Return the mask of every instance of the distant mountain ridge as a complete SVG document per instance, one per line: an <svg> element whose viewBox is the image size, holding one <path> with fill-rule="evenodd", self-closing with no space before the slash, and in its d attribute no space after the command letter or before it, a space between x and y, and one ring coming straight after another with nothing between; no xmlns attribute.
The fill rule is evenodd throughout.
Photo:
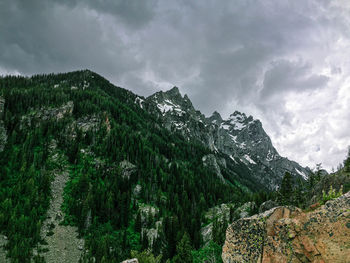
<svg viewBox="0 0 350 263"><path fill-rule="evenodd" d="M164 126L169 130L180 133L188 140L195 139L208 147L216 156L217 163L222 163L221 168L226 169L231 176L238 178L246 177L252 179L264 187L271 190L276 189L280 183L285 172L289 172L297 179L305 180L310 172L310 168L305 168L297 163L279 155L272 143L270 138L264 130L260 121L243 113L236 111L230 115L228 119L224 120L219 113L215 111L210 117L207 117L199 111L195 109L187 95L182 96L178 88L175 87L165 92L160 91L146 98L144 102L145 107L150 113L155 115L161 119Z"/></svg>

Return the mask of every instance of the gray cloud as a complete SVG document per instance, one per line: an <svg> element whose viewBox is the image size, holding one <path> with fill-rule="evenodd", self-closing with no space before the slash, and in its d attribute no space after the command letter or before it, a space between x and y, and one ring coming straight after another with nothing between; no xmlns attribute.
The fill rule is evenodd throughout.
<svg viewBox="0 0 350 263"><path fill-rule="evenodd" d="M123 38L123 32L117 30L107 37L103 21L96 13L91 13L86 9L69 8L64 5L39 1L27 1L15 0L1 6L0 24L8 26L1 28L0 53L0 59L2 67L28 74L43 72L68 71L83 68L88 68L109 76L135 70L141 63L135 59L135 54Z"/></svg>
<svg viewBox="0 0 350 263"><path fill-rule="evenodd" d="M311 72L312 68L310 64L303 64L299 62L293 62L285 60L280 60L272 63L272 68L265 72L263 86L261 93L261 97L268 97L272 94L277 93L281 91L286 91L293 90L301 91L309 89L317 89L325 87L328 81L328 77L321 75L314 74Z"/></svg>
<svg viewBox="0 0 350 263"><path fill-rule="evenodd" d="M305 164L327 160L326 166L330 167L345 156L347 135L339 123L350 125L346 119L348 107L344 90L350 82L346 77L350 72L350 63L345 58L350 55L349 27L350 5L344 0L277 1L267 0L224 1L205 0L201 1L115 0L59 0L45 1L5 0L0 2L0 73L15 73L28 74L67 71L84 68L88 68L102 74L116 84L142 95L148 95L160 89L167 89L175 85L179 86L181 91L188 94L196 106L206 114L218 110L226 116L237 109L260 118L278 149L285 155ZM320 145L320 150L314 155L314 145ZM305 129L314 130L310 135ZM327 158L330 153L335 157ZM300 101L305 101L301 107Z"/></svg>
<svg viewBox="0 0 350 263"><path fill-rule="evenodd" d="M127 26L134 28L142 27L146 24L152 19L155 14L154 10L157 4L157 0L140 1L138 0L88 0L84 1L74 0L66 0L62 1L58 0L55 0L57 4L64 4L71 8L87 8L95 11L98 13L106 14L110 15Z"/></svg>

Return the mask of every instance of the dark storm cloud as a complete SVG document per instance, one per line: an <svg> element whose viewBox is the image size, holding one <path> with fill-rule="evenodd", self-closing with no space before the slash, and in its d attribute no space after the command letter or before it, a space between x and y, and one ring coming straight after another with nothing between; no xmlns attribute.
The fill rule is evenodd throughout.
<svg viewBox="0 0 350 263"><path fill-rule="evenodd" d="M266 71L264 77L263 88L260 94L262 98L266 98L273 94L280 92L284 92L292 90L302 91L305 90L310 89L312 90L322 88L327 84L329 78L325 76L321 75L314 74L311 72L312 66L308 64L304 64L299 62L295 62L284 60L280 60L272 63L272 68Z"/></svg>
<svg viewBox="0 0 350 263"><path fill-rule="evenodd" d="M101 74L116 84L142 95L148 95L160 89L168 89L174 85L179 86L182 93L187 93L197 107L207 114L218 110L226 116L237 108L262 119L265 126L280 146L287 145L281 136L291 129L299 117L297 102L290 101L300 94L316 99L315 92L323 92L333 86L331 95L318 98L318 102L332 97L333 101L338 101L341 96L336 97L344 77L348 74L350 66L346 61L344 51L348 46L350 8L346 1L340 0L329 1L323 0L297 1L279 0L242 0L236 1L224 0L178 1L136 0L53 0L49 1L33 0L2 0L0 4L0 73L17 72L24 74L59 72L88 68ZM346 106L341 112L334 106L334 116L346 116ZM310 120L317 118L313 104L310 108ZM340 133L336 121L334 134ZM310 141L310 145L318 145L319 142Z"/></svg>
<svg viewBox="0 0 350 263"><path fill-rule="evenodd" d="M156 0L143 1L135 0L88 0L84 1L74 0L54 0L59 4L64 4L72 8L81 7L86 7L90 9L94 10L99 13L108 14L121 21L125 23L125 25L138 28L143 26L152 19L155 13L154 10L156 6L157 2Z"/></svg>
<svg viewBox="0 0 350 263"><path fill-rule="evenodd" d="M114 81L132 87L133 83L141 90L143 78L145 84L154 82L157 89L156 82L180 85L187 84L182 89L193 96L199 107L209 106L206 112L216 109L216 102L206 100L211 93L221 100L231 99L232 95L243 100L250 99L249 94L254 92L257 74L261 74L264 66L271 58L285 54L285 50L295 49L302 44L312 45L315 40L306 37L314 28L314 21L300 12L313 7L309 4L295 5L282 1L278 4L268 1L222 1L220 5L215 1L200 1L196 2L180 1L168 1L104 0L93 0L85 1L73 0L44 2L36 0L32 1L16 0L2 2L0 24L5 26L1 29L0 52L0 63L3 68L11 69L27 74L39 72L66 71L81 68L89 68L109 77ZM126 80L136 80L127 84ZM152 90L146 89L143 95ZM150 76L152 80L144 78Z"/></svg>
<svg viewBox="0 0 350 263"><path fill-rule="evenodd" d="M61 5L44 1L16 1L2 2L0 14L1 33L0 44L0 61L1 67L26 74L45 72L66 71L84 68L89 68L103 74L110 76L115 73L128 72L137 68L142 64L135 59L135 54L122 38L123 29L116 28L114 34L106 36L105 26L98 13L93 12L89 9L79 9L74 5ZM132 24L145 22L145 17L141 19L140 15L131 8L126 8L127 4L119 3L132 14L136 14L139 20ZM112 7L108 12L113 12Z"/></svg>

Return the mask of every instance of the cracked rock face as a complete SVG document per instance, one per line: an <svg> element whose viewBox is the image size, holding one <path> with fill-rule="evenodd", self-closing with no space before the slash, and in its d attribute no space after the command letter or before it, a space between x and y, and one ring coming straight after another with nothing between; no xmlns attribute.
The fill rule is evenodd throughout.
<svg viewBox="0 0 350 263"><path fill-rule="evenodd" d="M266 263L281 262L335 262L349 262L350 256L350 191L348 193L334 200L329 201L323 206L309 212L304 212L298 208L294 207L277 207L260 214L251 217L238 220L229 226L226 232L226 239L223 247L222 258L224 263L243 262L262 262Z"/></svg>
<svg viewBox="0 0 350 263"><path fill-rule="evenodd" d="M67 115L71 115L73 112L74 105L72 101L70 101L65 104L55 108L43 108L36 110L33 109L29 114L25 115L23 115L21 119L20 128L22 129L26 127L30 127L34 124L37 128L39 126L42 121L52 120L56 120L57 121L61 119L65 116Z"/></svg>

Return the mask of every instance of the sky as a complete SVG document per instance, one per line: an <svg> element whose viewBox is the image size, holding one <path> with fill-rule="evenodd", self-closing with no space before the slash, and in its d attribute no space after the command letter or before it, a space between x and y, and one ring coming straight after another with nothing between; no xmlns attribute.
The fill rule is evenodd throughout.
<svg viewBox="0 0 350 263"><path fill-rule="evenodd" d="M176 85L182 94L188 94L194 105L209 117L214 110L219 111L223 117L227 117L237 109L261 120L274 145L281 155L296 161L305 166L314 167L317 162L330 171L345 159L350 138L350 0L207 0L196 1L180 0L31 0L1 0L0 5L0 75L13 74L30 75L39 73L66 72L81 69L89 69L100 74L115 84L130 90L140 95L147 96L159 90L167 90Z"/></svg>

